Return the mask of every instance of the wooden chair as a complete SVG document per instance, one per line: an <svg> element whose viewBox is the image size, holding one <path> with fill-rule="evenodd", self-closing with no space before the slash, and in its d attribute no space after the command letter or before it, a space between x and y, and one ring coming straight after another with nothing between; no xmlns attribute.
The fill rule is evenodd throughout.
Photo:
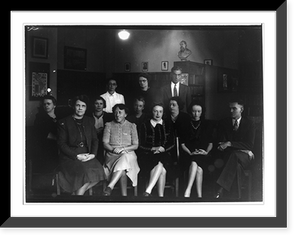
<svg viewBox="0 0 300 241"><path fill-rule="evenodd" d="M179 195L179 177L176 178L176 179L170 182L168 182L168 179L165 187L165 189L171 189L174 194L175 192L175 197L178 197ZM176 137L175 143L176 159L177 165L179 165L180 159L180 146L179 137Z"/></svg>
<svg viewBox="0 0 300 241"><path fill-rule="evenodd" d="M238 198L241 199L242 197L242 190L248 189L248 200L251 200L252 186L252 171L248 169L246 170L244 170L244 175L246 179L246 180L243 181L243 177L242 179L240 172L237 172L237 180L238 194Z"/></svg>

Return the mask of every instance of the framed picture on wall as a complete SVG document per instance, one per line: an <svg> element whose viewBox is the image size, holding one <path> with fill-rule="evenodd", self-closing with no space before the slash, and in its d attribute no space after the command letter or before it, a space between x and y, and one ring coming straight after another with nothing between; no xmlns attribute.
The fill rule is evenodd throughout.
<svg viewBox="0 0 300 241"><path fill-rule="evenodd" d="M148 70L148 62L142 62L142 70L143 72L147 72Z"/></svg>
<svg viewBox="0 0 300 241"><path fill-rule="evenodd" d="M182 73L181 76L181 82L180 80L181 84L188 86L189 80L189 74L187 73Z"/></svg>
<svg viewBox="0 0 300 241"><path fill-rule="evenodd" d="M46 38L37 37L33 37L32 40L32 57L37 58L48 58L48 39Z"/></svg>
<svg viewBox="0 0 300 241"><path fill-rule="evenodd" d="M211 59L205 59L204 62L204 64L209 65L213 65L213 60Z"/></svg>
<svg viewBox="0 0 300 241"><path fill-rule="evenodd" d="M126 64L125 62L125 72L130 72L131 70L131 65L128 61Z"/></svg>
<svg viewBox="0 0 300 241"><path fill-rule="evenodd" d="M161 70L164 71L168 71L168 61L162 61L161 64Z"/></svg>
<svg viewBox="0 0 300 241"><path fill-rule="evenodd" d="M82 48L77 48L73 47L65 46L64 51L64 68L67 69L82 70L86 70L87 64L87 50Z"/></svg>
<svg viewBox="0 0 300 241"><path fill-rule="evenodd" d="M29 100L39 100L44 96L47 94L47 90L49 86L50 75L49 74L50 68L50 64L48 63L42 63L30 62L29 65L29 69L28 76L30 85L29 92Z"/></svg>

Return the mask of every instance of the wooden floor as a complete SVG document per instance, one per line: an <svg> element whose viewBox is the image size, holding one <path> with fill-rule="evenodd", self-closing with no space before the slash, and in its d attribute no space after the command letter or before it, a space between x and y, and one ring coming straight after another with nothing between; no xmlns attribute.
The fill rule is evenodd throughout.
<svg viewBox="0 0 300 241"><path fill-rule="evenodd" d="M153 189L152 196L150 197L142 197L143 190L139 188L138 196L133 196L133 189L129 189L127 197L122 197L119 188L114 189L111 196L107 197L103 196L102 192L103 188L101 184L94 187L92 195L87 192L82 196L78 196L69 194L62 191L60 195L57 195L56 189L55 185L45 186L37 185L33 185L31 190L26 190L26 202L31 203L41 203L48 202L53 203L72 203L93 202L91 203L100 202L115 202L117 203L122 202L126 203L131 202L135 203L138 202L179 202L177 203L187 202L185 203L194 202L249 202L250 201L259 202L263 200L255 198L251 200L248 199L246 191L241 199L238 199L236 193L229 193L225 194L223 198L219 200L214 198L215 188L211 186L203 186L203 198L197 198L195 189L192 190L192 194L190 198L183 198L183 187L180 188L179 197L175 197L174 192L170 189L165 189L165 196L162 198L158 197L156 189Z"/></svg>

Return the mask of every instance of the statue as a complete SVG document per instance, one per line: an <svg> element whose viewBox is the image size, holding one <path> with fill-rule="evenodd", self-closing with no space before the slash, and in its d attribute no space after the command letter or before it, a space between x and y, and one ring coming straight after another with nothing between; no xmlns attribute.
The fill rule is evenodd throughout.
<svg viewBox="0 0 300 241"><path fill-rule="evenodd" d="M192 51L187 48L187 44L186 41L182 40L180 43L180 51L178 53L178 57L179 57L181 61L187 61L188 55L189 57L192 53Z"/></svg>

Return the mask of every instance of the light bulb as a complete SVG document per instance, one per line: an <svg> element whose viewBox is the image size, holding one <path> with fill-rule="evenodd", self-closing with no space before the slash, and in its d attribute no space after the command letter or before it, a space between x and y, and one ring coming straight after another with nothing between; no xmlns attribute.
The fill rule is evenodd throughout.
<svg viewBox="0 0 300 241"><path fill-rule="evenodd" d="M130 33L125 30L123 30L118 33L119 38L123 40L127 40L129 38L130 34Z"/></svg>

